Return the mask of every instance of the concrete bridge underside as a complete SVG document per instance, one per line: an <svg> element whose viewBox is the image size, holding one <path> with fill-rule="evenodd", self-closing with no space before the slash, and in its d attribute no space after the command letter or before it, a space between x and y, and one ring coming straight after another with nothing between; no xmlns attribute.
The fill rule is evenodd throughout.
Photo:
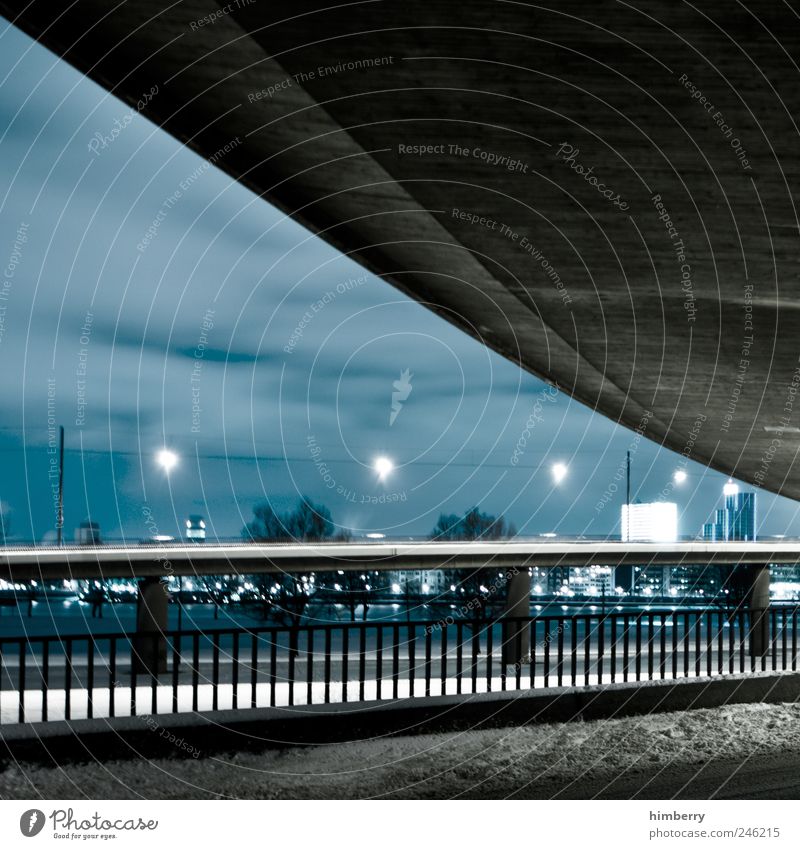
<svg viewBox="0 0 800 849"><path fill-rule="evenodd" d="M219 167L390 282L488 346L612 418L704 464L789 496L800 496L796 458L800 442L800 415L794 411L800 334L797 194L800 30L794 10L784 5L713 1L697 6L642 0L629 3L567 0L552 10L521 2L419 0L341 4L196 0L171 5L145 0L117 4L86 0L64 6L38 0L0 0L0 10L13 22L131 105L158 86L141 113L206 157L214 156Z"/></svg>

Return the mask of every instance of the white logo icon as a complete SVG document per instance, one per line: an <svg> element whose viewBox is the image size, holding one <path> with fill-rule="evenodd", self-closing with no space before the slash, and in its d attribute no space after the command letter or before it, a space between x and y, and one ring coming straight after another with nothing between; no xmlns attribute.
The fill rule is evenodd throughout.
<svg viewBox="0 0 800 849"><path fill-rule="evenodd" d="M392 403L389 424L393 425L406 400L408 399L412 390L411 379L413 375L408 368L401 372L399 380L393 381Z"/></svg>

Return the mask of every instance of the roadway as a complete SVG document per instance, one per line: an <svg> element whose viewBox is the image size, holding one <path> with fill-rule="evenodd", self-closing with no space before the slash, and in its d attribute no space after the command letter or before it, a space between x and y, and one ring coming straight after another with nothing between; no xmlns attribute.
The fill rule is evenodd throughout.
<svg viewBox="0 0 800 849"><path fill-rule="evenodd" d="M560 566L583 567L593 565L754 565L800 563L800 541L631 543L590 541L574 542L494 541L484 542L225 544L187 544L3 548L0 554L0 577L13 582L65 578L129 578L179 575L319 572L361 568L380 571L452 569L488 566L505 569L522 566L548 568Z"/></svg>

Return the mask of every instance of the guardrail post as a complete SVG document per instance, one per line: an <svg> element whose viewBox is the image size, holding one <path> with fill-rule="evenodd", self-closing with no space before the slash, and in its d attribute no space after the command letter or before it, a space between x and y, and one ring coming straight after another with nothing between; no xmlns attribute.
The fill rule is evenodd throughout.
<svg viewBox="0 0 800 849"><path fill-rule="evenodd" d="M770 623L769 610L770 598L769 594L770 578L769 565L758 565L750 567L750 585L748 594L750 614L750 656L755 657L763 657L767 655L770 644L770 636L769 631Z"/></svg>
<svg viewBox="0 0 800 849"><path fill-rule="evenodd" d="M521 621L506 621L503 625L502 661L504 665L516 665L522 663L529 657L530 651L529 626L530 608L530 592L531 580L527 566L509 570L510 577L507 583L507 593L504 616Z"/></svg>
<svg viewBox="0 0 800 849"><path fill-rule="evenodd" d="M167 670L167 643L164 635L167 628L168 595L166 582L158 577L147 577L139 581L138 588L136 632L133 644L132 666L136 673L145 673L156 675Z"/></svg>

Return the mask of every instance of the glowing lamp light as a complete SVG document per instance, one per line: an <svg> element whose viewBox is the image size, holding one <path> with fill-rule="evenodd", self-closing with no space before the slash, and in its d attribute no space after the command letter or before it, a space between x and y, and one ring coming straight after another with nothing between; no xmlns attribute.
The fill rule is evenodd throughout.
<svg viewBox="0 0 800 849"><path fill-rule="evenodd" d="M373 468L381 479L385 478L394 470L394 465L391 460L386 457L379 457L374 461Z"/></svg>
<svg viewBox="0 0 800 849"><path fill-rule="evenodd" d="M676 470L673 476L673 479L676 484L681 484L685 482L687 478L687 473L682 470Z"/></svg>
<svg viewBox="0 0 800 849"><path fill-rule="evenodd" d="M568 471L567 467L564 463L558 462L553 465L551 470L552 472L553 479L556 484L560 484L566 476Z"/></svg>
<svg viewBox="0 0 800 849"><path fill-rule="evenodd" d="M157 459L158 464L168 473L178 464L178 456L173 452L167 449L163 449L158 452Z"/></svg>

